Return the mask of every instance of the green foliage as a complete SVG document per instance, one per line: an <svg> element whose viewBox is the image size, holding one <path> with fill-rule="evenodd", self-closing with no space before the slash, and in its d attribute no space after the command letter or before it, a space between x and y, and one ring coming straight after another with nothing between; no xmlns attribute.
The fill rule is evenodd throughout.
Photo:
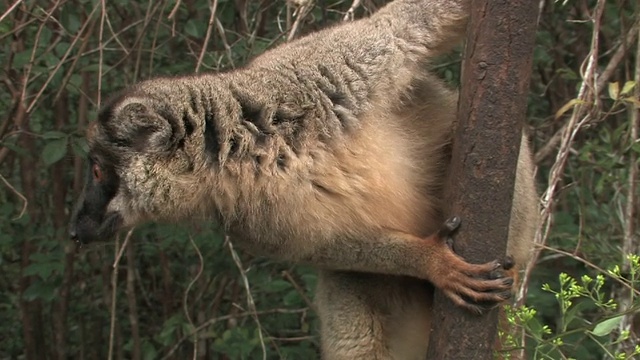
<svg viewBox="0 0 640 360"><path fill-rule="evenodd" d="M621 274L619 265L612 267L606 274L610 279L619 283L629 290L630 306L624 310L620 309L615 300L606 294L605 274L598 274L595 278L588 275L582 275L579 280L565 273L560 273L558 277L559 284L557 288L549 284L544 284L541 289L555 298L558 310L555 322L547 324L538 311L530 307L507 308L507 319L510 325L523 331L527 337L526 348L526 359L614 359L618 360L633 359L640 355L640 345L635 345L631 352L623 352L618 349L618 344L631 338L629 330L618 331L625 315L633 314L640 309L640 294L637 290L640 286L640 256L630 253L627 258L631 265L629 274L625 277ZM500 336L506 349L515 349L523 346L513 333L503 331Z"/></svg>
<svg viewBox="0 0 640 360"><path fill-rule="evenodd" d="M209 22L211 1L125 1L65 0L53 2L39 0L15 2L15 9L0 9L0 176L0 358L107 358L113 310L116 358L131 358L138 348L143 359L192 357L195 349L206 358L259 359L265 350L267 359L318 359L317 318L310 304L317 278L313 269L254 258L241 253L241 264L236 263L221 233L212 222L196 222L183 226L149 225L136 229L132 236L131 261L126 250L116 266L118 275L114 279L115 242L97 243L77 249L66 239L66 224L85 171L79 162L87 153L84 131L105 99L131 83L156 75L173 76L201 71L222 71L239 67L258 54L286 40L296 19L284 1L219 1L213 24ZM625 317L639 311L637 291L638 279L638 256L623 258L621 250L629 220L625 211L628 201L639 195L630 192L629 178L640 153L640 143L632 138L631 111L639 106L633 74L633 44L596 98L582 99L577 96L585 73L583 64L591 49L593 24L588 16L596 2L547 1L543 4L533 68L529 104L530 132L537 149L543 149L579 107L587 107L590 118L577 134L555 198L551 232L529 284L527 305L509 311L509 321L526 333L524 345L515 334L503 333L507 348L525 347L528 359L627 359L640 355L640 349L623 354L620 345L634 335L620 329ZM606 2L601 23L597 71L603 71L637 17L638 4L630 1ZM298 36L340 21L352 1L319 2L300 23ZM433 65L437 73L453 85L459 83L459 56L456 52ZM540 185L546 185L556 152L538 159ZM355 11L358 18L386 1L367 1ZM249 292L256 311L248 303ZM24 199L29 205L22 215Z"/></svg>

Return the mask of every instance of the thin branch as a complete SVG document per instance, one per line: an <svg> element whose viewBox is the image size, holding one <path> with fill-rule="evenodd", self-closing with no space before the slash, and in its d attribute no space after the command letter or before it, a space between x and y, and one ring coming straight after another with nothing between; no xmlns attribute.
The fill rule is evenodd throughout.
<svg viewBox="0 0 640 360"><path fill-rule="evenodd" d="M17 0L11 5L9 9L2 14L2 16L0 16L0 22L6 18L22 1L23 0Z"/></svg>
<svg viewBox="0 0 640 360"><path fill-rule="evenodd" d="M640 20L634 24L625 37L625 41L619 44L615 52L611 57L604 69L598 76L596 81L595 90L596 90L595 97L599 96L613 76L616 70L626 54L628 49L632 46L637 37L640 26ZM538 164L552 154L562 139L570 122L566 122L562 126L536 153L534 157L535 164Z"/></svg>
<svg viewBox="0 0 640 360"><path fill-rule="evenodd" d="M343 18L343 21L353 21L354 19L354 13L357 8L361 5L361 0L354 0L351 5L347 12L345 14Z"/></svg>
<svg viewBox="0 0 640 360"><path fill-rule="evenodd" d="M127 254L126 293L129 310L129 316L132 341L131 358L134 360L140 360L142 356L142 352L138 310L135 286L136 277L135 252L133 242L125 241L126 243L122 247L127 249Z"/></svg>
<svg viewBox="0 0 640 360"><path fill-rule="evenodd" d="M312 2L308 2L298 7L294 13L294 15L296 18L287 37L287 41L293 40L295 36L302 21L310 11L313 6Z"/></svg>
<svg viewBox="0 0 640 360"><path fill-rule="evenodd" d="M235 68L235 64L233 60L233 53L226 36L226 32L222 24L218 18L216 16L216 20L215 18L217 28L224 47L227 54L227 57L232 68Z"/></svg>
<svg viewBox="0 0 640 360"><path fill-rule="evenodd" d="M48 77L43 84L38 92L30 103L27 109L27 113L30 113L33 108L36 104L60 68L64 65L65 61L71 53L72 53L76 43L82 36L80 35L84 32L90 21L85 21L83 25L74 38L65 53L62 57L57 63L53 70L50 71ZM23 90L23 100L26 93L26 87L29 78L25 77L25 82ZM97 9L96 5L88 17L88 18L92 17ZM34 44L34 53L36 48Z"/></svg>
<svg viewBox="0 0 640 360"><path fill-rule="evenodd" d="M134 229L131 229L127 234L123 243L120 248L118 235L115 240L115 245L116 257L113 266L111 281L112 292L111 293L111 308L110 327L109 344L108 355L107 359L112 360L114 347L116 320L117 290L118 268L119 261L125 248L126 248L129 240L132 234Z"/></svg>
<svg viewBox="0 0 640 360"><path fill-rule="evenodd" d="M249 310L253 315L253 318L257 325L259 338L263 354L262 359L266 360L266 348L262 331L262 327L258 316L253 297L251 293L249 282L245 272L244 268L238 255L234 248L229 236L225 236L225 242L227 245L232 256L233 260L237 267L240 272L243 282L247 298L247 303Z"/></svg>
<svg viewBox="0 0 640 360"><path fill-rule="evenodd" d="M625 214L626 222L624 225L624 237L622 249L623 257L623 270L627 271L631 265L626 256L631 253L637 253L638 249L636 230L636 211L638 204L638 198L636 194L638 179L638 174L637 153L629 148L629 171L626 208ZM638 143L639 130L640 126L640 109L636 108L633 103L628 106L630 126L629 142L630 146ZM635 71L634 82L635 80L634 97L640 100L640 26L637 26L634 32L638 35L638 39L635 57ZM636 16L640 24L640 9L636 9Z"/></svg>
<svg viewBox="0 0 640 360"><path fill-rule="evenodd" d="M192 236L189 234L189 239L192 246L196 252L199 260L199 266L198 271L195 277L191 280L186 289L183 295L183 310L185 314L187 320L192 328L196 328L194 324L189 313L188 304L188 295L192 286L193 286L201 276L203 272L204 266L204 260L200 250L197 245L194 241ZM195 333L193 340L193 359L196 360L197 359L198 341L198 337Z"/></svg>
<svg viewBox="0 0 640 360"><path fill-rule="evenodd" d="M636 21L626 35L624 41L619 44L615 52L611 57L607 65L598 77L596 88L601 90L604 89L620 63L627 53L628 49L631 49L638 36L638 32L640 31L640 19L636 19Z"/></svg>
<svg viewBox="0 0 640 360"><path fill-rule="evenodd" d="M23 203L23 206L20 213L17 217L16 217L11 220L16 220L22 217L26 211L28 206L28 202L27 198L14 188L2 174L0 174L0 179L14 194L20 198Z"/></svg>
<svg viewBox="0 0 640 360"><path fill-rule="evenodd" d="M125 240L122 247L118 248L117 243L116 246L116 250L118 250L117 255L112 266L115 270L116 269L122 257L127 244L135 228L131 228L128 232L125 238Z"/></svg>
<svg viewBox="0 0 640 360"><path fill-rule="evenodd" d="M626 257L630 254L637 254L639 250L638 239L636 232L637 228L637 215L638 201L637 192L638 174L637 153L629 147L628 154L629 172L627 182L627 192L625 208L623 219L624 236L622 246L622 269L623 273L629 273L632 265L631 260ZM627 313L623 317L618 327L617 333L620 334L626 331L630 334L629 338L618 343L618 351L626 353L633 351L634 344L638 343L638 333L634 327L634 323L638 313ZM632 145L638 142L638 134L640 126L640 109L637 109L634 104L628 105L629 119L629 144ZM633 306L635 297L640 296L640 292L636 292L634 297L634 288L630 289L621 289L617 291L617 300L620 306L621 310L630 310ZM634 79L635 83L634 94L635 99L640 99L640 26L633 31L639 36L636 47L634 70ZM635 14L637 23L640 23L640 8L637 8Z"/></svg>
<svg viewBox="0 0 640 360"><path fill-rule="evenodd" d="M597 272L610 278L625 288L640 296L640 289L636 289L630 284L614 276L608 271L598 266L593 263L588 261L582 257L570 252L562 250L549 246L545 244L536 245L542 249L569 257L597 271Z"/></svg>
<svg viewBox="0 0 640 360"><path fill-rule="evenodd" d="M213 4L210 7L210 15L208 23L207 30L205 37L196 65L195 72L198 73L203 61L204 55L207 49L207 46L209 42L213 28L216 16L218 0L213 0Z"/></svg>
<svg viewBox="0 0 640 360"><path fill-rule="evenodd" d="M308 307L315 310L315 307L312 300L307 296L301 286L297 284L295 280L288 271L283 271L282 274L283 277L292 284L292 285L299 294Z"/></svg>
<svg viewBox="0 0 640 360"><path fill-rule="evenodd" d="M27 87L30 83L29 80L35 61L37 50L40 40L41 34L46 25L47 22L53 12L57 9L60 4L60 0L58 0L49 11L45 12L46 15L39 27L37 31L35 36L34 43L31 53L29 61L27 64L24 77L25 80L22 85L23 85L21 95L21 102L24 103L26 102L27 92ZM27 109L27 113L29 113L31 109L31 105Z"/></svg>
<svg viewBox="0 0 640 360"><path fill-rule="evenodd" d="M575 106L561 139L560 146L549 176L549 184L541 199L543 208L538 228L536 232L535 243L539 246L535 249L531 260L524 271L523 280L516 299L518 304L522 304L526 298L527 286L535 264L546 243L552 223L551 213L560 182L563 177L564 171L570 152L575 137L584 124L588 122L591 117L587 104L596 104L597 100L595 95L598 90L595 80L597 66L600 26L606 0L598 0L591 20L593 24L591 50L586 60L582 76L583 80L578 95L581 102Z"/></svg>
<svg viewBox="0 0 640 360"><path fill-rule="evenodd" d="M100 105L101 103L102 83L104 60L104 45L103 40L105 19L107 15L106 12L106 0L100 0L101 10L101 15L99 31L99 37L98 42L99 50L98 73L97 88L97 104Z"/></svg>
<svg viewBox="0 0 640 360"><path fill-rule="evenodd" d="M183 335L162 359L165 360L170 358L178 349L181 344L189 338L193 336L207 327L212 325L218 322L223 321L250 316L274 314L294 314L305 313L309 311L309 308L295 309L294 310L277 308L277 309L266 310L254 312L250 311L239 313L229 314L209 319L196 327L189 333Z"/></svg>
<svg viewBox="0 0 640 360"><path fill-rule="evenodd" d="M167 18L169 20L174 20L174 18L181 4L181 0L178 0L170 13Z"/></svg>

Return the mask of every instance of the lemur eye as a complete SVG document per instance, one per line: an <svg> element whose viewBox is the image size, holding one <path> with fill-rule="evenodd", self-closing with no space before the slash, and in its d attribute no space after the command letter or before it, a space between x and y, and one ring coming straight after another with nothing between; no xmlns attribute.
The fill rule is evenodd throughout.
<svg viewBox="0 0 640 360"><path fill-rule="evenodd" d="M94 164L92 167L92 172L94 180L99 181L101 181L103 176L102 170L98 164Z"/></svg>

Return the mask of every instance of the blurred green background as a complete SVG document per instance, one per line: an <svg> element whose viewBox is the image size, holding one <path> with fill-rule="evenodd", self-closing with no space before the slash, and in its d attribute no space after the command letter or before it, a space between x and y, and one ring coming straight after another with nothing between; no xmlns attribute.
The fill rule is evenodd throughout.
<svg viewBox="0 0 640 360"><path fill-rule="evenodd" d="M105 98L125 86L154 75L218 71L236 68L270 47L344 20L354 0L297 1L298 7L281 0L166 0L152 1L96 0L0 1L0 247L0 359L187 359L318 359L317 319L311 304L317 275L309 268L242 256L235 262L222 234L211 224L188 228L152 224L136 229L114 271L114 257L123 240L86 246L79 250L65 236L72 205L83 184L84 130ZM528 341L529 357L593 359L610 358L618 347L614 331L595 340L587 331L597 322L619 313L639 328L637 297L614 281L606 281L601 292L627 305L610 311L575 300L572 323L559 325L563 311L554 295L542 290L543 283L557 288L559 272L574 276L608 274L603 270L617 264L628 275L623 253L638 252L638 224L637 155L637 95L634 85L640 5L634 0L562 1L542 0L528 111L528 126L534 145L541 193L547 189L550 176L556 185L551 204L551 230L528 283L527 305L537 310L536 321L548 325L553 337L562 334L563 344L555 345L545 357L531 350L542 342ZM458 83L460 55L455 52L434 64L434 70L454 86ZM386 1L363 0L353 11L354 18L370 15ZM557 154L566 128L577 129L564 164ZM560 171L551 176L554 165Z"/></svg>

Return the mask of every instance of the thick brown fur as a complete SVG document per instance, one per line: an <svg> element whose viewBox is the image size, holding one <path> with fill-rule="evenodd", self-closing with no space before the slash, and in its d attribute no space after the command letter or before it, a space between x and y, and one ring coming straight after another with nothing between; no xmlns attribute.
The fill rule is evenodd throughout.
<svg viewBox="0 0 640 360"><path fill-rule="evenodd" d="M107 104L87 135L94 177L89 179L70 232L81 242L108 236L119 229L150 220L169 221L206 217L222 223L235 241L256 254L288 261L313 264L321 270L317 301L322 324L322 346L324 359L425 359L433 285L440 288L460 305L479 311L478 302L496 303L507 298L514 280L502 270L502 262L473 265L456 256L436 233L444 221L442 194L448 168L450 143L458 95L425 70L430 59L447 51L463 37L469 0L396 0L369 18L327 29L266 52L244 68L226 73L148 80L127 89ZM537 209L531 157L527 141L523 139L518 167L508 253L520 267L528 262Z"/></svg>

